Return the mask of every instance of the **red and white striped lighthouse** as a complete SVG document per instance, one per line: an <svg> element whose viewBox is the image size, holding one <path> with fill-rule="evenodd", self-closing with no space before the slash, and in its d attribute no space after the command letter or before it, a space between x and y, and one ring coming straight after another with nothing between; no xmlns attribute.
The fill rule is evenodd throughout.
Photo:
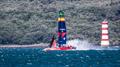
<svg viewBox="0 0 120 67"><path fill-rule="evenodd" d="M101 46L109 46L109 39L108 26L108 22L109 21L105 20L100 24L102 25L101 32L102 30L101 41Z"/></svg>

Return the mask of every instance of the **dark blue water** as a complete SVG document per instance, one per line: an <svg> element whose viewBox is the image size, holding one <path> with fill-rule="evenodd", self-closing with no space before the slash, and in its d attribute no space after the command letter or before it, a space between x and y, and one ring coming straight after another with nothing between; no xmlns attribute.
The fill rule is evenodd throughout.
<svg viewBox="0 0 120 67"><path fill-rule="evenodd" d="M37 48L0 48L0 67L120 67L120 50L95 50L79 51L51 51L45 52L41 50L43 49Z"/></svg>

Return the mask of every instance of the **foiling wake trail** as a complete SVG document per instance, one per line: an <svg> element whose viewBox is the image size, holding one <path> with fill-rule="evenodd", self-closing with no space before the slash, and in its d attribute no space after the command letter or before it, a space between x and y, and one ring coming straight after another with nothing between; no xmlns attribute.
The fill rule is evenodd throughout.
<svg viewBox="0 0 120 67"><path fill-rule="evenodd" d="M113 46L107 47L103 47L95 45L94 46L91 42L90 44L87 40L83 40L75 39L74 40L70 40L66 43L71 45L77 48L75 49L78 50L119 50L120 47L116 46L111 47Z"/></svg>

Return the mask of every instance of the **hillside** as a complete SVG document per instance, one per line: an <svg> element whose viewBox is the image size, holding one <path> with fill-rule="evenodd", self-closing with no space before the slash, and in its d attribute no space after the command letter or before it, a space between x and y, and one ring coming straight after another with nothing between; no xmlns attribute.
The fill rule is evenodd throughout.
<svg viewBox="0 0 120 67"><path fill-rule="evenodd" d="M57 14L59 10L63 10L65 12L66 24L67 24L68 36L67 35L68 40L77 38L83 40L87 40L91 43L93 43L99 45L100 41L101 31L100 32L101 25L100 23L105 19L107 18L109 22L109 29L110 39L111 45L120 45L120 0L0 0L0 44L31 44L45 42L50 42L51 37L54 35L56 35L57 29L57 24L56 20L58 16L57 15Z"/></svg>

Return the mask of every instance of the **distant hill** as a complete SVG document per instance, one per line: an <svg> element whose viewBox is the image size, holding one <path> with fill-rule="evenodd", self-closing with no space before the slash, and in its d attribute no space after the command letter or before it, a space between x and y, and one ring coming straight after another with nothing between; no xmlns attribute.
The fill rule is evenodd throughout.
<svg viewBox="0 0 120 67"><path fill-rule="evenodd" d="M67 26L68 34L67 38L70 40L70 39L74 39L79 38L77 39L87 40L92 43L99 45L100 41L101 32L100 30L101 26L100 24L103 20L107 18L109 22L109 29L110 39L111 45L119 45L120 43L120 0L0 0L0 44L31 44L45 42L50 42L51 37L55 34L57 38L57 33L56 35L57 29L57 22L56 20L58 16L57 14L59 10L63 10L65 13L66 22Z"/></svg>

